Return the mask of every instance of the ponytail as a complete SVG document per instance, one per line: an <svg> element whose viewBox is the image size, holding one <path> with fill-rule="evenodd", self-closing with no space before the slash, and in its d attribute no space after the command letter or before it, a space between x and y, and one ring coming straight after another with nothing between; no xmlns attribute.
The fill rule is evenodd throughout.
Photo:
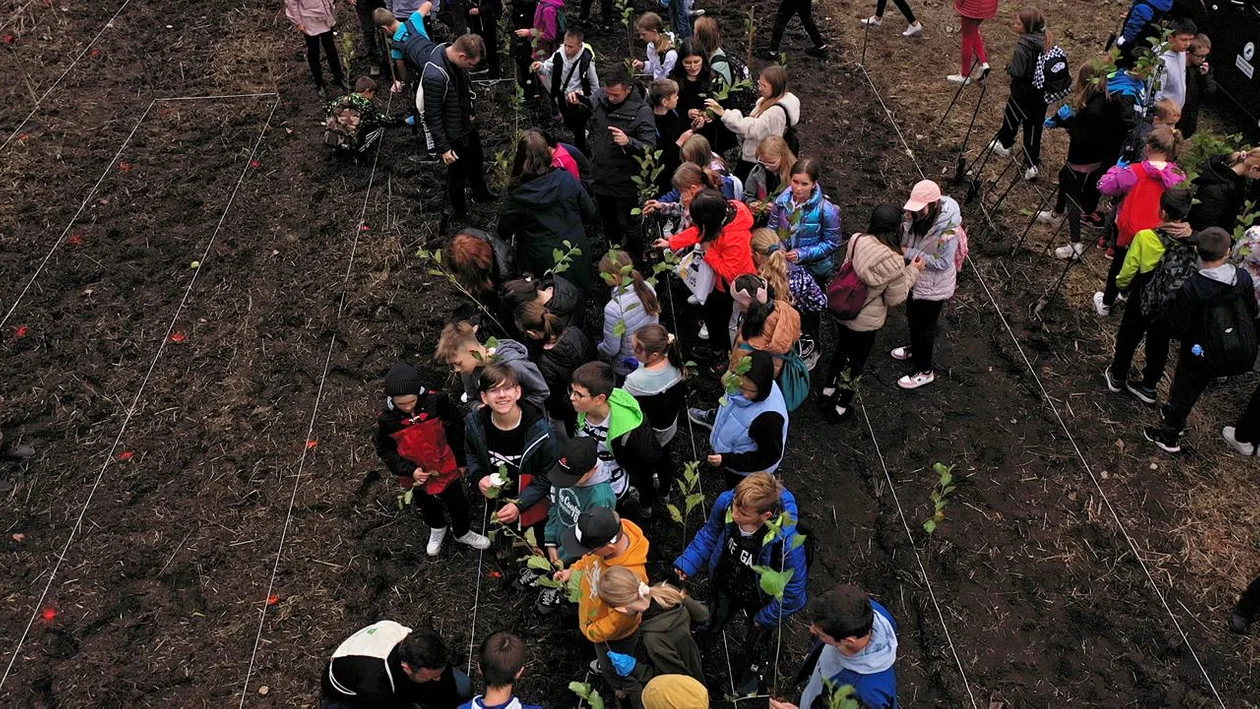
<svg viewBox="0 0 1260 709"><path fill-rule="evenodd" d="M789 265L779 237L773 230L766 228L753 230L751 244L755 257L759 260L758 273L776 293L790 304L794 304L789 285Z"/></svg>
<svg viewBox="0 0 1260 709"><path fill-rule="evenodd" d="M514 323L518 331L533 339L537 339L546 344L551 344L559 337L563 329L563 325L559 317L548 311L540 299L519 304L514 311Z"/></svg>
<svg viewBox="0 0 1260 709"><path fill-rule="evenodd" d="M663 608L667 609L675 607L682 603L686 596L684 592L663 582L651 587L644 583L628 568L621 566L611 566L604 570L600 578L597 594L606 605L612 607L625 607L640 599L649 598Z"/></svg>
<svg viewBox="0 0 1260 709"><path fill-rule="evenodd" d="M703 166L690 162L684 162L676 169L672 179L673 186L680 190L698 186L721 190L724 183L722 175L707 166Z"/></svg>
<svg viewBox="0 0 1260 709"><path fill-rule="evenodd" d="M679 370L685 380L688 374L680 352L676 337L660 324L650 324L641 327L633 334L645 354L659 354L664 355L672 366Z"/></svg>
<svg viewBox="0 0 1260 709"><path fill-rule="evenodd" d="M1170 126L1162 125L1154 128L1148 136L1146 142L1148 152L1153 151L1163 154L1169 162L1175 162L1183 142L1183 138L1179 130Z"/></svg>
<svg viewBox="0 0 1260 709"><path fill-rule="evenodd" d="M599 269L601 275L607 283L617 291L626 286L626 276L630 278L632 286L645 312L652 316L658 316L662 310L657 296L638 270L633 267L632 260L626 252L618 250L614 250L606 253L600 262Z"/></svg>

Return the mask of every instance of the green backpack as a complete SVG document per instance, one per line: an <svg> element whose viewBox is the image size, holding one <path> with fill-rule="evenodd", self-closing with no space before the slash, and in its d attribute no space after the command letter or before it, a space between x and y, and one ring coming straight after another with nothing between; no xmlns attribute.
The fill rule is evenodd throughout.
<svg viewBox="0 0 1260 709"><path fill-rule="evenodd" d="M787 410L792 413L803 403L810 393L810 372L808 366L800 356L796 347L792 347L786 355L770 354L777 360L782 361L782 367L776 380L784 399ZM755 350L749 344L743 343L740 348L750 352Z"/></svg>

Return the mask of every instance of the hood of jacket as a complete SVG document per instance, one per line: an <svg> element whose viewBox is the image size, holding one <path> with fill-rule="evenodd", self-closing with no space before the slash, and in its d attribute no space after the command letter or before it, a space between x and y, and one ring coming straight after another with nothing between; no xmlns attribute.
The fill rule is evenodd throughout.
<svg viewBox="0 0 1260 709"><path fill-rule="evenodd" d="M1241 189L1245 187L1245 178L1234 172L1231 165L1231 155L1218 155L1210 158L1203 167L1202 171L1195 181L1196 188L1208 185L1218 185L1227 187L1231 189Z"/></svg>
<svg viewBox="0 0 1260 709"><path fill-rule="evenodd" d="M552 278L552 295L547 304L547 310L561 319L566 325L579 309L583 299L583 293L580 287L567 278L556 276Z"/></svg>
<svg viewBox="0 0 1260 709"><path fill-rule="evenodd" d="M514 340L505 340L498 341L493 353L498 360L504 363L515 361L529 361L528 351L524 345Z"/></svg>
<svg viewBox="0 0 1260 709"><path fill-rule="evenodd" d="M615 388L607 400L610 408L608 440L610 447L614 440L633 430L643 423L644 417L636 399L622 388ZM577 417L577 423L578 427L584 426L586 419L586 414L580 412Z"/></svg>
<svg viewBox="0 0 1260 709"><path fill-rule="evenodd" d="M882 672L893 666L898 644L893 623L886 615L887 611L872 602L874 613L871 640L865 648L854 655L847 655L837 652L836 660L842 668L864 675Z"/></svg>
<svg viewBox="0 0 1260 709"><path fill-rule="evenodd" d="M589 360L589 339L581 329L570 325L564 329L553 345L544 347L542 359L548 360L550 364L570 371Z"/></svg>
<svg viewBox="0 0 1260 709"><path fill-rule="evenodd" d="M1199 273L1205 277L1211 280L1226 286L1233 286L1238 282L1237 268L1232 264L1226 263L1216 267L1200 269Z"/></svg>
<svg viewBox="0 0 1260 709"><path fill-rule="evenodd" d="M729 398L733 404L740 402L761 402L766 400L771 394L774 383L774 358L770 353L759 350L753 350L747 357L751 362L750 366L745 375L753 381L758 388L758 396L750 401L739 392Z"/></svg>
<svg viewBox="0 0 1260 709"><path fill-rule="evenodd" d="M860 239L854 243L852 254L853 268L861 281L871 287L883 287L902 275L905 265L904 257L887 246L874 235L861 235Z"/></svg>
<svg viewBox="0 0 1260 709"><path fill-rule="evenodd" d="M546 209L562 200L566 172L561 169L553 168L546 173L513 188L513 197L527 205L542 209Z"/></svg>
<svg viewBox="0 0 1260 709"><path fill-rule="evenodd" d="M674 631L681 631L688 632L693 621L697 623L704 622L694 617L696 603L687 598L681 603L673 608L663 609L658 613L644 617L640 625L641 632L665 634Z"/></svg>
<svg viewBox="0 0 1260 709"><path fill-rule="evenodd" d="M1165 189L1177 186L1185 179L1185 175L1175 163L1171 162L1166 163L1162 169L1155 166L1149 161L1143 161L1142 164L1149 174L1158 175Z"/></svg>

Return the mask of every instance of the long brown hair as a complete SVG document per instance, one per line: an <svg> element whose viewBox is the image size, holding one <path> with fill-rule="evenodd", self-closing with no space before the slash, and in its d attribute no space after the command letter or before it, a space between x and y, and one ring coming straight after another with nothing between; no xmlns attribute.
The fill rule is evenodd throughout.
<svg viewBox="0 0 1260 709"><path fill-rule="evenodd" d="M660 315L661 308L658 300L654 292L637 269L633 268L633 262L626 252L619 250L613 250L606 253L601 260L599 266L600 274L614 289L614 297L621 288L625 286L627 276L631 280L635 292L645 313L654 316ZM628 265L630 267L628 272L624 271Z"/></svg>
<svg viewBox="0 0 1260 709"><path fill-rule="evenodd" d="M634 336L645 354L663 354L673 366L680 371L684 379L689 375L679 350L676 337L664 326L658 323L645 325L635 331Z"/></svg>
<svg viewBox="0 0 1260 709"><path fill-rule="evenodd" d="M710 141L705 136L698 134L693 134L684 143L680 150L680 158L683 163L693 163L703 168L710 168L715 162L720 165L725 165L723 160L713 152Z"/></svg>
<svg viewBox="0 0 1260 709"><path fill-rule="evenodd" d="M752 232L751 246L756 260L759 260L758 275L765 280L780 298L794 304L789 288L788 272L789 266L782 246L782 242L774 231L768 228L759 228Z"/></svg>
<svg viewBox="0 0 1260 709"><path fill-rule="evenodd" d="M521 303L514 310L514 323L517 329L528 337L539 340L545 344L551 344L559 337L563 329L562 321L555 315L549 312L540 298L532 301Z"/></svg>
<svg viewBox="0 0 1260 709"><path fill-rule="evenodd" d="M1071 97L1069 102L1076 111L1081 111L1095 96L1107 93L1107 60L1103 57L1099 57L1083 64L1078 70Z"/></svg>
<svg viewBox="0 0 1260 709"><path fill-rule="evenodd" d="M1042 53L1050 51L1054 46L1054 36L1048 29L1042 12L1037 7L1030 7L1020 10L1017 14L1017 18L1021 23L1024 35L1040 32L1044 33Z"/></svg>
<svg viewBox="0 0 1260 709"><path fill-rule="evenodd" d="M721 47L721 38L718 22L711 16L701 16L695 20L693 31L694 38L703 48L710 57Z"/></svg>
<svg viewBox="0 0 1260 709"><path fill-rule="evenodd" d="M552 153L545 136L539 130L526 130L518 142L508 187L517 187L552 170Z"/></svg>
<svg viewBox="0 0 1260 709"><path fill-rule="evenodd" d="M770 108L778 103L787 92L788 82L786 70L778 64L772 64L761 71L759 77L766 80L771 87L771 96L760 100L751 115L758 116L764 113Z"/></svg>
<svg viewBox="0 0 1260 709"><path fill-rule="evenodd" d="M702 166L689 162L684 162L676 169L672 179L672 185L680 190L697 186L707 187L720 190L723 185L723 179L721 175L707 166Z"/></svg>

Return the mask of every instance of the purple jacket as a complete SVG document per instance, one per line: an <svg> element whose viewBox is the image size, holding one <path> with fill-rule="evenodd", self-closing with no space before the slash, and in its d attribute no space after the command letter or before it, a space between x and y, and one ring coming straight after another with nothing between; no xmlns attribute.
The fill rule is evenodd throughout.
<svg viewBox="0 0 1260 709"><path fill-rule="evenodd" d="M1102 194L1110 196L1120 196L1128 193L1138 183L1138 176L1130 165L1117 165L1110 168L1099 180L1098 189ZM1144 166L1148 172L1159 174L1166 189L1176 186L1187 178L1178 166L1170 162L1162 170L1157 168L1148 161L1143 161Z"/></svg>
<svg viewBox="0 0 1260 709"><path fill-rule="evenodd" d="M562 40L559 36L558 13L563 11L564 0L539 0L534 13L533 27L537 41L537 48L534 54L535 58L540 60L550 56L556 49Z"/></svg>

